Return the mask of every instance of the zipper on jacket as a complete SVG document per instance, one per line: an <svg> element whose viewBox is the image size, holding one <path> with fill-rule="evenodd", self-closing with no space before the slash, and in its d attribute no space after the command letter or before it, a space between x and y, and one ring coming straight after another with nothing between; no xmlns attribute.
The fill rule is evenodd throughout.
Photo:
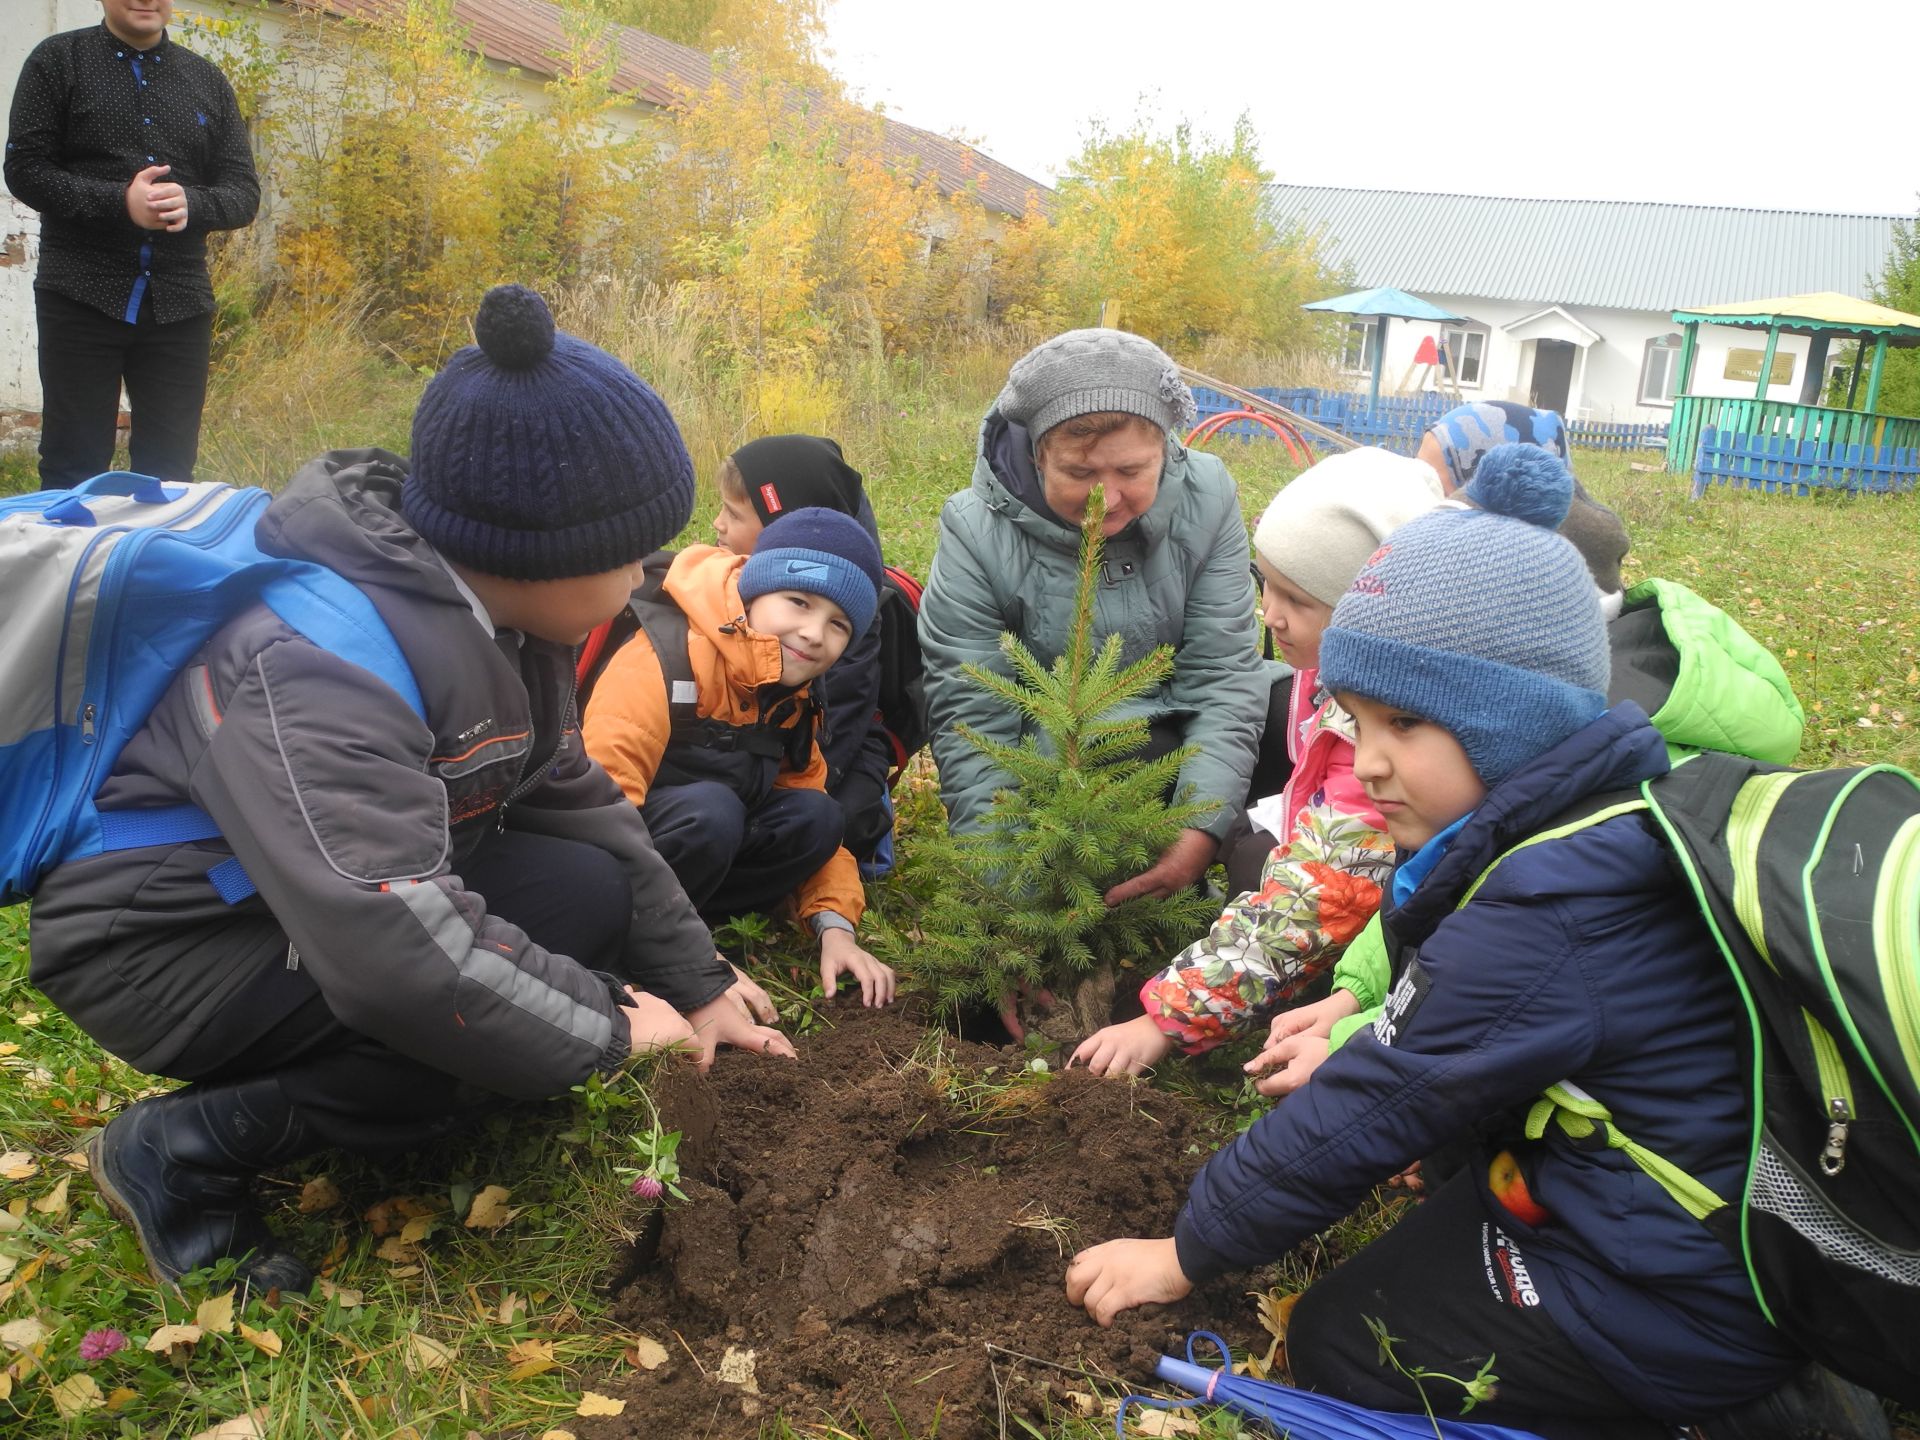
<svg viewBox="0 0 1920 1440"><path fill-rule="evenodd" d="M578 689L576 669L571 663L568 667L569 687L567 698L560 712L559 734L554 747L537 766L533 767L501 803L496 817L496 834L503 833L507 814L511 805L538 785L544 773L554 762L564 745L568 722L573 715Z"/></svg>
<svg viewBox="0 0 1920 1440"><path fill-rule="evenodd" d="M1824 1103L1824 1112L1827 1123L1827 1139L1819 1158L1820 1169L1828 1177L1837 1176L1844 1167L1850 1125L1855 1117L1851 1085L1843 1064L1838 1047L1824 1027L1807 1011L1803 1009L1803 1019L1808 1032Z"/></svg>

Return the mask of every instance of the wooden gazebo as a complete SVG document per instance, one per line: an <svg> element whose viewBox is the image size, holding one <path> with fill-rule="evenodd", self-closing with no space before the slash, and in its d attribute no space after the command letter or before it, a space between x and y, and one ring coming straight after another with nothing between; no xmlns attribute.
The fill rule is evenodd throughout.
<svg viewBox="0 0 1920 1440"><path fill-rule="evenodd" d="M1693 470L1702 430L1831 446L1920 447L1920 418L1881 413L1878 406L1887 348L1920 346L1920 317L1838 293L1824 292L1673 311L1673 320L1684 326L1665 468L1682 473ZM1767 331L1752 397L1709 396L1692 393L1701 324ZM1868 357L1864 397L1860 393L1862 364L1854 363L1844 408L1822 405L1828 350L1834 339L1858 339L1861 359ZM1781 334L1811 337L1799 399L1792 401L1769 399Z"/></svg>

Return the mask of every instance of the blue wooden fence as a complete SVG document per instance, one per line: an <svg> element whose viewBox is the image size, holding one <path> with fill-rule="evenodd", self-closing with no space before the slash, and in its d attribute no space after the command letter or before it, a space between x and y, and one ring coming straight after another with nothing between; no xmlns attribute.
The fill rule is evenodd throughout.
<svg viewBox="0 0 1920 1440"><path fill-rule="evenodd" d="M1456 404L1436 391L1404 396L1382 396L1370 413L1366 395L1310 388L1263 387L1251 392L1357 441L1407 454L1415 453L1425 432ZM1575 447L1616 451L1666 447L1666 426L1576 421L1568 425L1570 441ZM1220 392L1197 386L1193 391L1201 419L1242 408L1238 402ZM1271 431L1252 422L1232 422L1216 433L1251 439L1273 439ZM1308 441L1326 450L1331 444L1307 436Z"/></svg>
<svg viewBox="0 0 1920 1440"><path fill-rule="evenodd" d="M1800 441L1787 436L1751 435L1708 427L1701 431L1691 497L1698 500L1710 484L1722 483L1731 487L1805 495L1818 488L1887 493L1912 490L1920 480L1920 448Z"/></svg>

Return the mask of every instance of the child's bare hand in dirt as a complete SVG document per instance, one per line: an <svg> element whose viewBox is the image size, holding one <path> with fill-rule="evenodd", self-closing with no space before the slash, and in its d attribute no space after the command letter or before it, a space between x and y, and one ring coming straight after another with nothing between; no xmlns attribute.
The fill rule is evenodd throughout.
<svg viewBox="0 0 1920 1440"><path fill-rule="evenodd" d="M699 1047L691 1025L670 1003L656 996L629 986L626 991L634 1006L620 1009L629 1029L629 1054L636 1056L667 1049L684 1050L690 1054L697 1053Z"/></svg>
<svg viewBox="0 0 1920 1440"><path fill-rule="evenodd" d="M741 993L741 984L737 985L687 1015L699 1053L699 1067L703 1072L710 1067L720 1045L793 1059L797 1056L789 1040L778 1030L756 1022L748 1001ZM751 981L744 981L753 991L760 991Z"/></svg>
<svg viewBox="0 0 1920 1440"><path fill-rule="evenodd" d="M1117 1314L1140 1305L1173 1303L1187 1296L1193 1288L1178 1262L1173 1238L1152 1240L1122 1239L1095 1246L1076 1255L1067 1270L1066 1287L1069 1303L1082 1306L1099 1325L1110 1328Z"/></svg>
<svg viewBox="0 0 1920 1440"><path fill-rule="evenodd" d="M1421 1172L1421 1161L1415 1161L1404 1170L1393 1176L1386 1182L1390 1188L1403 1190L1416 1199L1424 1198L1426 1190L1425 1180Z"/></svg>
<svg viewBox="0 0 1920 1440"><path fill-rule="evenodd" d="M1022 1006L1026 1005L1043 1014L1052 1010L1056 1003L1051 991L1043 987L1031 987L1024 982L1017 986L1013 994L1002 999L998 1011L998 1017L1014 1043L1023 1044L1026 1038L1026 1028L1019 1013Z"/></svg>
<svg viewBox="0 0 1920 1440"><path fill-rule="evenodd" d="M1328 1037L1310 1032L1301 1032L1270 1044L1243 1067L1248 1075L1258 1077L1253 1085L1257 1093L1272 1098L1285 1097L1304 1085L1328 1054Z"/></svg>
<svg viewBox="0 0 1920 1440"><path fill-rule="evenodd" d="M1196 884L1214 859L1218 850L1218 843L1212 835L1197 829L1185 829L1148 870L1111 888L1103 898L1108 907L1117 906L1142 894L1168 898Z"/></svg>
<svg viewBox="0 0 1920 1440"><path fill-rule="evenodd" d="M727 993L734 996L746 1009L750 1017L766 1025L774 1025L778 1019L777 1008L767 992L736 965L728 964L737 982Z"/></svg>
<svg viewBox="0 0 1920 1440"><path fill-rule="evenodd" d="M1083 1062L1093 1075L1123 1074L1134 1075L1144 1073L1165 1059L1174 1049L1174 1041L1163 1032L1150 1016L1142 1015L1132 1020L1103 1028L1082 1042L1069 1059L1068 1068Z"/></svg>
<svg viewBox="0 0 1920 1440"><path fill-rule="evenodd" d="M836 995L838 977L844 974L859 982L862 1004L869 1008L882 1007L891 1003L895 996L896 980L895 972L859 945L852 932L831 927L821 933L820 940L820 975L824 997L831 999Z"/></svg>

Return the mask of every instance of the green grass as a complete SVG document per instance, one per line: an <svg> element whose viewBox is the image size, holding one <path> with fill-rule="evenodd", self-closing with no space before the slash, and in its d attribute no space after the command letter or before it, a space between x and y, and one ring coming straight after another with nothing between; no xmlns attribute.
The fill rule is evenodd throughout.
<svg viewBox="0 0 1920 1440"><path fill-rule="evenodd" d="M146 1092L151 1081L101 1053L28 984L25 911L0 912L0 1146L22 1173L0 1181L0 1327L34 1321L41 1334L4 1355L11 1395L0 1403L0 1433L184 1437L264 1405L261 1434L288 1437L536 1437L567 1424L591 1378L617 1368L632 1338L613 1327L601 1284L616 1247L640 1217L615 1169L644 1110L620 1090L514 1111L467 1137L385 1169L331 1155L269 1185L271 1220L364 1301L253 1302L239 1319L278 1340L278 1355L236 1334L213 1333L168 1357L139 1348L160 1325L191 1320L200 1301L231 1288L217 1276L178 1299L154 1287L128 1234L111 1221L73 1155L90 1129ZM1680 579L1732 612L1781 657L1810 714L1802 763L1920 762L1920 545L1920 497L1804 500L1720 493L1690 504L1682 477L1634 472L1626 458L1580 454L1576 466L1590 488L1621 511L1635 540L1630 573ZM977 375L965 386L935 376L844 434L850 457L866 471L891 557L924 576L941 499L969 482L976 420L992 392ZM281 411L286 430L271 448L250 447L241 423L264 424L259 400L209 415L210 473L268 481L323 443L400 443L417 378L354 371L365 427ZM873 891L875 944L905 954L913 913L937 878L913 866ZM1249 519L1291 473L1273 445L1228 443L1216 447L1239 476ZM429 1229L414 1253L385 1259L369 1210L407 1196ZM460 1222L470 1195L489 1183L508 1187L519 1214L497 1232L466 1229ZM903 795L906 843L940 814L929 773L917 770ZM131 1337L131 1348L89 1366L77 1357L82 1334L111 1326ZM55 1388L86 1376L106 1403L66 1420L57 1412ZM299 1212L300 1183L325 1175L344 1197L337 1207ZM0 456L0 492L33 488L31 453ZM799 954L778 934L754 943L773 976ZM1111 1423L1059 1419L1044 1440L1108 1433ZM802 992L787 993L791 1022L819 1024ZM554 1368L514 1378L520 1360L545 1356L549 1344ZM783 1423L769 1434L799 1437L837 1432ZM1380 1221L1364 1216L1333 1244L1351 1243ZM710 491L686 538L704 538ZM883 1417L868 1417L871 1437L897 1437ZM1295 1260L1298 1280L1311 1278L1312 1257ZM661 1316L652 1337L673 1343Z"/></svg>

